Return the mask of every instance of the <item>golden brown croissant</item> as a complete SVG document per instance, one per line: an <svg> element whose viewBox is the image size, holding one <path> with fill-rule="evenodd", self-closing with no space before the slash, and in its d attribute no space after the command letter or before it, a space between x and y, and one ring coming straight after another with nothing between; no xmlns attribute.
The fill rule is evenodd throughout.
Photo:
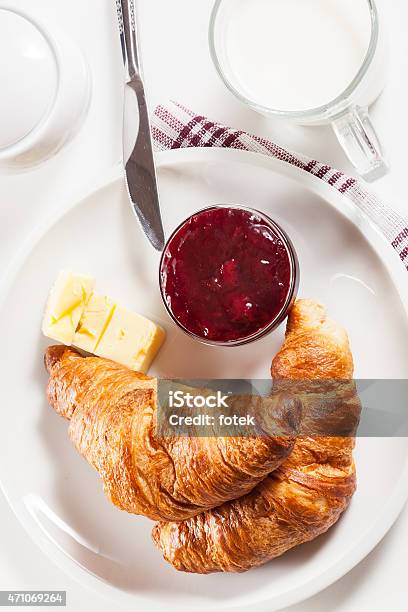
<svg viewBox="0 0 408 612"><path fill-rule="evenodd" d="M49 403L62 416L70 420L69 435L78 450L99 473L106 493L114 504L127 512L144 515L155 520L182 520L248 492L288 457L295 440L288 435L254 437L189 437L175 436L158 439L155 435L156 399L156 380L137 373L110 361L94 357L84 357L74 350L60 346L47 348L45 363L50 376L47 393ZM282 427L278 430L287 432L286 421L295 407L278 397L275 403L274 415Z"/></svg>
<svg viewBox="0 0 408 612"><path fill-rule="evenodd" d="M285 463L247 495L182 522L160 522L153 528L153 538L167 560L178 570L199 573L244 571L267 562L295 546L313 539L331 527L347 507L356 487L355 469L352 456L355 438L351 437L299 437L291 454ZM323 306L308 300L299 300L290 312L285 343L272 365L272 375L278 386L290 385L293 378L292 389L299 383L307 431L320 424L314 417L319 414L319 401L328 391L332 400L330 414L346 416L346 427L354 434L359 414L360 406L351 377L353 373L353 361L345 331L327 318ZM312 384L312 379L320 379L316 384ZM337 384L334 379L345 379Z"/></svg>

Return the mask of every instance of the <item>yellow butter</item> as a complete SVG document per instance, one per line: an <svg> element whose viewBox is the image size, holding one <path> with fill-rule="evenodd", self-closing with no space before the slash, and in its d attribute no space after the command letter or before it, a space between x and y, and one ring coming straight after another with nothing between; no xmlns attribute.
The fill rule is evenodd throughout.
<svg viewBox="0 0 408 612"><path fill-rule="evenodd" d="M42 330L45 336L68 345L72 344L76 330L82 315L95 287L95 282L93 278L87 276L75 274L69 271L63 271L59 275L50 293L47 304L42 326Z"/></svg>
<svg viewBox="0 0 408 612"><path fill-rule="evenodd" d="M134 370L146 373L166 337L162 328L149 320L118 305L108 297L94 293L95 281L90 277L62 271L50 293L42 326L43 333L48 337L69 346L73 346L101 357L115 361Z"/></svg>
<svg viewBox="0 0 408 612"><path fill-rule="evenodd" d="M146 373L165 338L165 333L163 329L149 320L122 307L116 306L111 319L95 350L96 355L118 362L134 370Z"/></svg>
<svg viewBox="0 0 408 612"><path fill-rule="evenodd" d="M91 353L94 352L113 314L116 304L107 297L93 294L90 298L79 322L79 324L72 343L76 347Z"/></svg>

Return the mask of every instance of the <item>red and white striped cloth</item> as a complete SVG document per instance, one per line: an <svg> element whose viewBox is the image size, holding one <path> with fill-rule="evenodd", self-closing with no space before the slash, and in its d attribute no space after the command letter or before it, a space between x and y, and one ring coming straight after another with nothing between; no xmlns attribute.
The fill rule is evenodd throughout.
<svg viewBox="0 0 408 612"><path fill-rule="evenodd" d="M231 148L261 153L284 161L316 176L350 199L365 215L377 225L395 250L408 271L408 220L398 213L382 203L377 197L369 193L355 178L349 177L327 165L302 155L284 149L270 141L214 122L175 102L170 102L167 106L160 105L156 108L152 121L152 131L155 148L158 151L189 147L214 147Z"/></svg>

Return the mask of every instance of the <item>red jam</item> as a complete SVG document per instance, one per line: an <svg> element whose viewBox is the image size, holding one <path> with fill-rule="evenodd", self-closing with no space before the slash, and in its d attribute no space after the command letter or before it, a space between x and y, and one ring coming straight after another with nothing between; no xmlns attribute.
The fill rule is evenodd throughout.
<svg viewBox="0 0 408 612"><path fill-rule="evenodd" d="M164 300L171 314L185 330L207 341L226 343L239 341L261 332L273 323L284 307L293 288L291 262L287 247L273 224L259 213L241 208L215 207L200 212L189 218L171 237L162 258L161 269L161 287Z"/></svg>

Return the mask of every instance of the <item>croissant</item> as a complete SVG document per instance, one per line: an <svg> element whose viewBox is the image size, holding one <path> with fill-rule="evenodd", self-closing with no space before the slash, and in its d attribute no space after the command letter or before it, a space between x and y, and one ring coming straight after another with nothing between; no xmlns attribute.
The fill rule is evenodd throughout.
<svg viewBox="0 0 408 612"><path fill-rule="evenodd" d="M347 507L356 488L356 477L352 454L360 407L352 377L353 363L347 336L342 328L327 318L324 307L310 300L299 300L292 309L289 317L285 343L273 362L271 372L277 387L290 386L293 392L299 384L305 416L304 436L298 438L290 456L275 472L267 477L248 494L182 522L160 522L153 529L153 539L167 560L178 570L204 574L214 572L240 572L265 563L295 546L313 539L325 532L336 522ZM350 436L307 436L309 430L313 435L319 427L319 406L326 393L331 394L330 417L344 419L339 426L350 427Z"/></svg>
<svg viewBox="0 0 408 612"><path fill-rule="evenodd" d="M69 435L76 448L99 473L107 496L119 508L131 513L144 515L154 520L182 520L248 492L287 458L294 445L293 429L291 423L296 406L280 396L271 408L279 431L285 434L277 436L269 435L246 437L188 437L178 436L158 438L155 434L157 400L156 391L157 381L113 362L95 357L84 357L74 350L61 346L47 348L44 362L50 375L47 391L48 402L60 415L70 420Z"/></svg>

